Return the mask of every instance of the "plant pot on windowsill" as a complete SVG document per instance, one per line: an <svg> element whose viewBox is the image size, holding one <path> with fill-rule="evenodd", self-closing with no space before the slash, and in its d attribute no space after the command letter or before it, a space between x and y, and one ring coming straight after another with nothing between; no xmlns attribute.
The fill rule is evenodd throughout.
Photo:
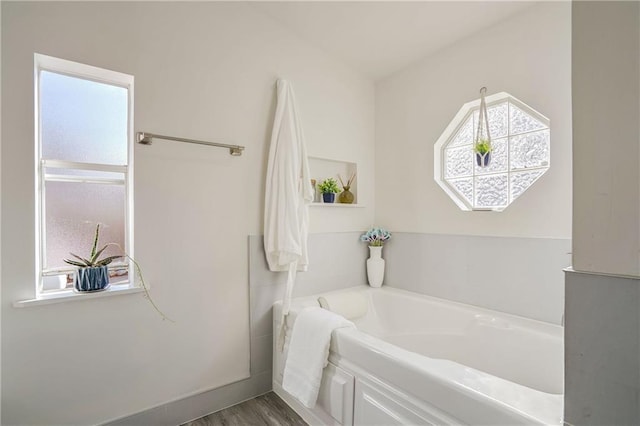
<svg viewBox="0 0 640 426"><path fill-rule="evenodd" d="M109 286L109 280L108 265L114 260L120 258L127 258L135 265L135 269L139 278L142 290L149 302L160 315L164 319L174 322L161 311L152 299L144 280L141 269L137 261L129 255L116 243L108 243L98 250L98 245L100 224L97 224L91 253L88 258L84 258L73 253L69 253L76 259L64 259L64 262L77 267L74 273L74 291L81 293L88 293L106 290ZM123 255L110 256L100 259L101 254L110 246L114 246L120 249Z"/></svg>
<svg viewBox="0 0 640 426"><path fill-rule="evenodd" d="M123 256L111 256L100 259L100 256L110 244L107 244L98 250L98 245L100 224L97 224L92 248L89 258L84 258L73 253L69 253L76 259L64 259L65 263L78 267L74 273L74 290L77 292L89 292L102 291L108 288L109 282L108 265L114 260Z"/></svg>
<svg viewBox="0 0 640 426"><path fill-rule="evenodd" d="M78 268L74 274L74 289L78 292L90 292L106 290L109 286L109 281L108 266L103 266Z"/></svg>

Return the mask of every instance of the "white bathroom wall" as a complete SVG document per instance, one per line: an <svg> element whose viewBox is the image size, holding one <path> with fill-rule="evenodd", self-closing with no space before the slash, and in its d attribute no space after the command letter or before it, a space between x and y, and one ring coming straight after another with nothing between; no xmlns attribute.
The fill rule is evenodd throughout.
<svg viewBox="0 0 640 426"><path fill-rule="evenodd" d="M510 18L445 48L410 67L376 83L376 224L389 228L395 235L385 249L388 268L385 279L387 285L555 323L561 323L564 304L564 278L561 269L570 265L571 205L571 9L569 2L548 2L535 5ZM503 212L470 212L460 210L434 180L433 145L463 104L477 98L481 86L487 86L490 93L507 91L551 119L551 169Z"/></svg>
<svg viewBox="0 0 640 426"><path fill-rule="evenodd" d="M636 2L574 2L572 8L572 48L574 194L573 269L566 277L565 374L565 421L574 425L640 424L640 264L638 260L640 244L640 168L638 158L640 151L640 4Z"/></svg>
<svg viewBox="0 0 640 426"><path fill-rule="evenodd" d="M411 233L395 232L383 250L386 261L385 285L509 313L551 323L561 324L564 312L564 269L570 264L570 251L571 241L567 239L507 237Z"/></svg>
<svg viewBox="0 0 640 426"><path fill-rule="evenodd" d="M0 83L0 165L2 164L2 125L2 86ZM2 288L2 245L0 242L0 289ZM0 196L0 241L1 243L2 227L2 201ZM2 342L0 337L0 385L2 378L2 373L1 369L2 361ZM0 54L0 82L2 81L2 64L1 51ZM0 424L2 424L2 404L0 403ZM2 301L2 293L0 290L0 309L3 306ZM0 6L0 24L2 21L2 9ZM2 33L0 30L0 48L2 44ZM2 186L2 180L1 176L2 174L0 171L0 189ZM2 315L0 315L0 329L1 331ZM0 387L0 401L2 400L1 385Z"/></svg>
<svg viewBox="0 0 640 426"><path fill-rule="evenodd" d="M634 13L637 2L621 5L596 2L587 6L574 6L574 19L575 23L573 48L574 168L574 202L573 245L573 266L575 270L635 276L640 276L640 200L639 195L640 179L638 163L640 111L638 107L638 31L631 32L638 21ZM589 28L594 21L598 22L597 28ZM583 211L590 214L577 214Z"/></svg>
<svg viewBox="0 0 640 426"><path fill-rule="evenodd" d="M376 223L396 231L427 233L523 237L571 238L571 121L570 2L549 2L533 6L510 18L445 48L408 68L376 83ZM433 145L462 105L479 97L479 88L487 86L489 94L507 91L551 119L551 167L545 175L503 212L467 212L460 210L433 179Z"/></svg>
<svg viewBox="0 0 640 426"><path fill-rule="evenodd" d="M95 424L122 417L249 377L249 302L247 234L260 234L266 159L275 104L275 78L289 78L295 87L310 155L358 162L360 209L316 208L311 210L312 232L361 230L373 221L374 84L295 36L245 3L2 2L2 103L11 107L2 109L2 424ZM33 52L50 55L135 75L135 129L171 135L245 145L243 157L231 157L226 150L162 141L135 148L135 255L141 264L155 301L176 323L163 322L141 295L129 295L18 309L11 302L34 297ZM265 374L262 381L244 381L216 393L204 393L199 404L212 397L220 404L237 402L263 387L270 376ZM187 420L166 409L151 411L161 421L177 422ZM194 405L180 405L186 416Z"/></svg>

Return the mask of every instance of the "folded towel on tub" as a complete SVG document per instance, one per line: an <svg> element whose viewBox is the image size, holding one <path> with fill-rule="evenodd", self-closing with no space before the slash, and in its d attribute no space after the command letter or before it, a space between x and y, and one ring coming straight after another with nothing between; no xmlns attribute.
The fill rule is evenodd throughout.
<svg viewBox="0 0 640 426"><path fill-rule="evenodd" d="M346 327L355 328L354 324L343 317L327 310L317 307L311 307L301 310L298 314L294 324L284 369L282 388L300 401L305 406L311 409L315 406L321 382L323 369L327 365L332 331L336 329Z"/></svg>

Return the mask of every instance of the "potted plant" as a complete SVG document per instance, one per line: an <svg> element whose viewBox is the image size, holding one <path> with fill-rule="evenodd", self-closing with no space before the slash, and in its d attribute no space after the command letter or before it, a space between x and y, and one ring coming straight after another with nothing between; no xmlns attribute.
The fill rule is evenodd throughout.
<svg viewBox="0 0 640 426"><path fill-rule="evenodd" d="M382 248L385 242L391 238L391 234L383 228L372 228L360 237L361 241L366 242L369 244L370 257L366 260L368 282L371 287L377 288L381 287L384 279L385 261L381 256Z"/></svg>
<svg viewBox="0 0 640 426"><path fill-rule="evenodd" d="M479 167L486 167L490 164L491 156L492 147L489 139L480 138L474 145L474 150L476 154L476 162Z"/></svg>
<svg viewBox="0 0 640 426"><path fill-rule="evenodd" d="M85 293L106 290L109 285L109 279L108 266L113 260L124 257L128 258L134 265L146 298L163 319L174 322L161 311L152 299L147 286L144 280L141 269L137 261L126 253L118 243L108 243L99 249L98 247L100 224L97 223L92 249L89 258L84 258L73 253L69 253L77 260L67 259L63 261L78 268L74 273L74 290L81 293ZM100 259L101 254L110 246L115 246L123 253L122 255L110 256Z"/></svg>
<svg viewBox="0 0 640 426"><path fill-rule="evenodd" d="M346 186L340 176L339 174L338 176L343 188L343 192L340 193L339 198L340 203L348 204L352 204L354 201L354 194L350 190L351 187L356 175L355 171L348 180Z"/></svg>
<svg viewBox="0 0 640 426"><path fill-rule="evenodd" d="M335 194L341 191L338 189L337 182L332 178L326 178L319 186L319 190L323 195L323 199L324 203L334 203L335 199Z"/></svg>
<svg viewBox="0 0 640 426"><path fill-rule="evenodd" d="M74 276L74 289L79 292L89 292L105 290L109 284L108 266L113 260L124 257L120 255L107 257L100 259L102 254L110 244L106 244L102 248L98 249L99 234L100 224L97 223L92 249L88 258L81 257L73 253L69 253L77 260L64 259L64 262L77 267Z"/></svg>

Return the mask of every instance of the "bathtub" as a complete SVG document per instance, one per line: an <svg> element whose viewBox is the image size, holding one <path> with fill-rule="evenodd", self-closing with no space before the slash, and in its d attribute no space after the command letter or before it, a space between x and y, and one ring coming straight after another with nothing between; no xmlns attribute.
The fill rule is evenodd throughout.
<svg viewBox="0 0 640 426"><path fill-rule="evenodd" d="M329 293L333 297L343 291L356 291L366 298L366 314L353 320L358 329L340 329L333 332L328 366L324 370L322 384L316 407L309 410L282 389L282 373L288 347L288 338L282 353L274 341L273 374L273 390L310 424L336 425L479 424L495 425L538 424L562 424L563 404L563 330L560 326L386 287L374 289L366 285ZM318 306L318 295L293 300L291 313L287 318L287 328L293 327L297 311L308 306ZM274 337L278 334L281 304L274 304Z"/></svg>

